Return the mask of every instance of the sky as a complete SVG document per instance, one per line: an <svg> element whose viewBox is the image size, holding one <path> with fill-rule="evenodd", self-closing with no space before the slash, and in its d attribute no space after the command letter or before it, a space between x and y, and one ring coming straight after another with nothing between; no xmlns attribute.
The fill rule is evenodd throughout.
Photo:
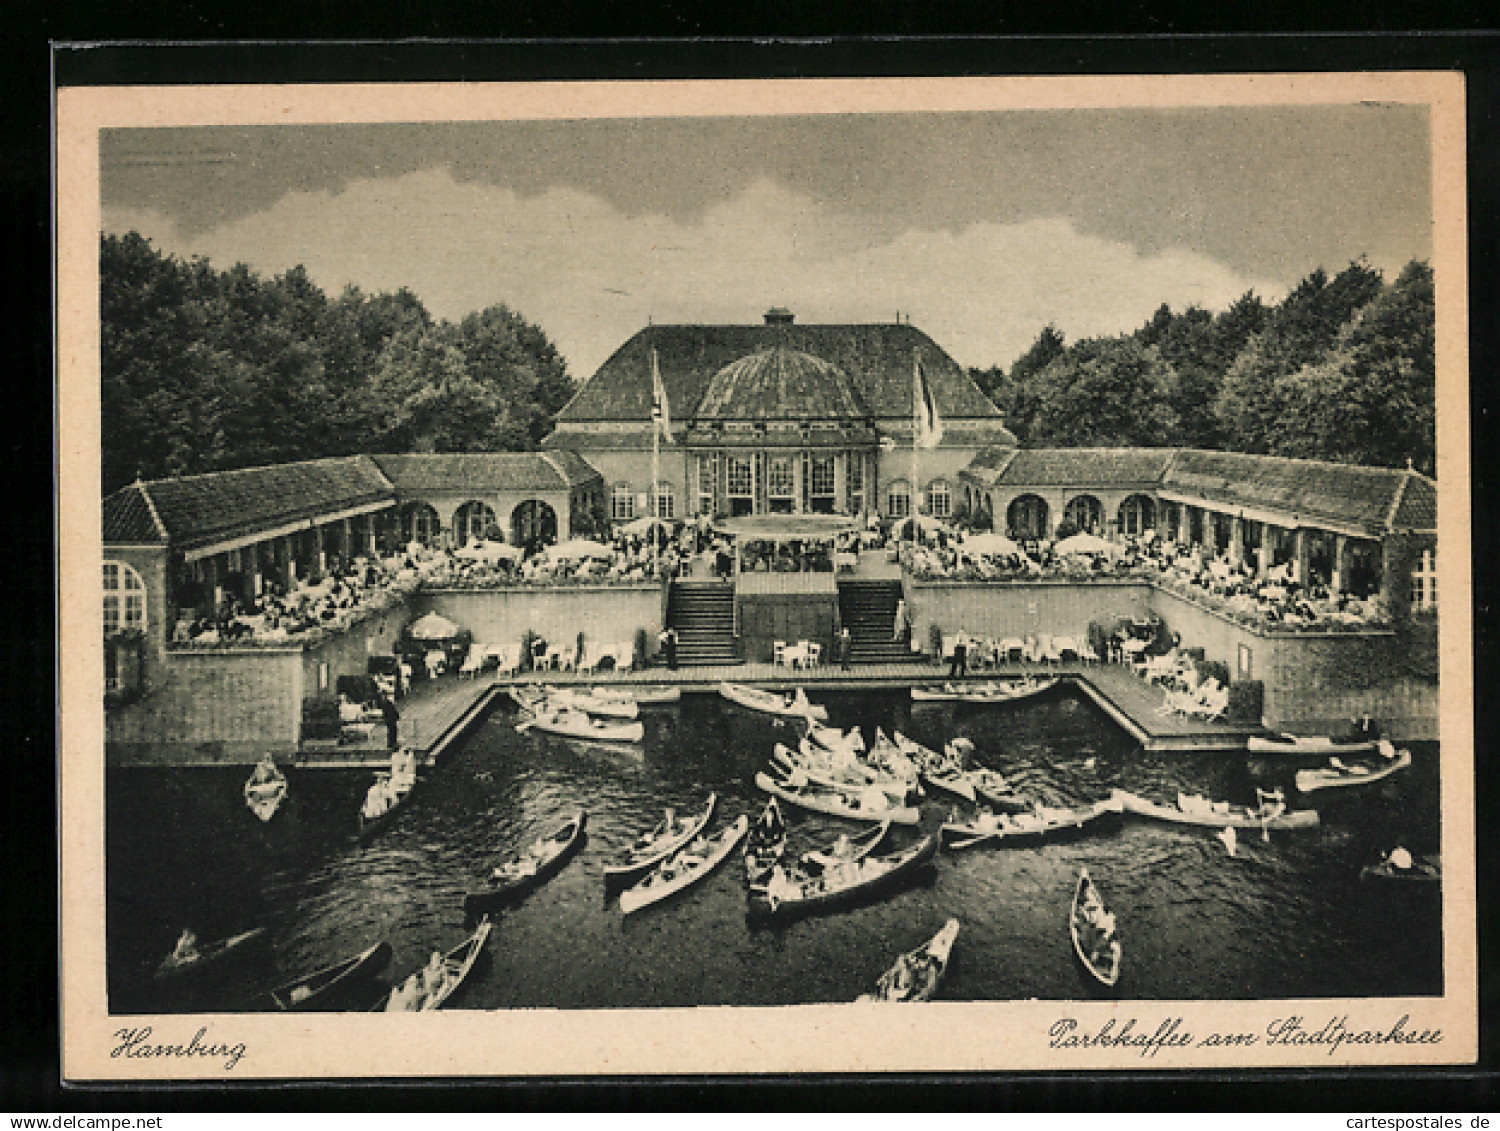
<svg viewBox="0 0 1500 1131"><path fill-rule="evenodd" d="M1162 304L1222 309L1248 290L1274 301L1316 267L1335 273L1361 255L1391 279L1408 260L1431 257L1430 137L1426 107L1368 103L1342 106L1020 111L737 118L121 129L101 135L102 226L106 233L139 232L164 251L277 274L299 264L331 295L353 282L368 293L408 287L441 319L504 303L543 329L583 380L646 322L758 322L768 306L787 306L801 323L912 320L964 366L1010 365L1050 322L1070 340L1133 330Z"/></svg>

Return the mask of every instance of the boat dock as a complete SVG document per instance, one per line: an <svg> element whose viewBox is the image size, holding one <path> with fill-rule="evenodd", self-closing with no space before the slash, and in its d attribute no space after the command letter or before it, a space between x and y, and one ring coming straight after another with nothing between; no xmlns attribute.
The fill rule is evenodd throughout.
<svg viewBox="0 0 1500 1131"><path fill-rule="evenodd" d="M401 716L398 726L399 742L417 752L422 767L436 764L449 749L479 723L504 693L504 686L497 681L443 678L421 684L397 703ZM388 768L390 764L386 730L382 724L366 724L367 739L353 743L304 743L295 763L298 768Z"/></svg>

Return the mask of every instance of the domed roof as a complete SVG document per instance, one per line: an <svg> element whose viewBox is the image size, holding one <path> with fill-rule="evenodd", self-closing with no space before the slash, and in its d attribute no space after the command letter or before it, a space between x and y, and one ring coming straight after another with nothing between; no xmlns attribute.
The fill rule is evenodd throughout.
<svg viewBox="0 0 1500 1131"><path fill-rule="evenodd" d="M829 420L867 417L868 410L845 372L832 362L781 344L740 357L714 373L694 415L701 420Z"/></svg>

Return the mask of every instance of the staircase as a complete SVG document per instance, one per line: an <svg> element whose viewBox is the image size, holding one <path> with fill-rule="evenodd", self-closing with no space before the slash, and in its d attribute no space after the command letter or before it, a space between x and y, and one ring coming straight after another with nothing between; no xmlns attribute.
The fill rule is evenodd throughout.
<svg viewBox="0 0 1500 1131"><path fill-rule="evenodd" d="M701 581L680 580L673 582L669 601L667 623L678 635L678 666L702 666L740 663L734 635L734 587L722 581Z"/></svg>
<svg viewBox="0 0 1500 1131"><path fill-rule="evenodd" d="M838 585L841 622L851 633L851 662L858 663L910 661L913 657L906 640L893 640L894 621L897 605L902 595L902 584L898 581L841 580Z"/></svg>

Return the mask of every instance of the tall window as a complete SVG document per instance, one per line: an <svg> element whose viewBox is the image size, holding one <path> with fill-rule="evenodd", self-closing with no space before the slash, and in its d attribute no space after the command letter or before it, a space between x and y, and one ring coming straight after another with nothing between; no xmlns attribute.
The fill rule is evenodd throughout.
<svg viewBox="0 0 1500 1131"><path fill-rule="evenodd" d="M1434 610L1437 605L1437 575L1434 549L1424 549L1421 558L1419 568L1413 570L1411 578L1411 602L1414 607L1423 610Z"/></svg>
<svg viewBox="0 0 1500 1131"><path fill-rule="evenodd" d="M835 457L829 454L813 456L810 461L809 473L810 483L810 509L816 513L832 513L835 508L836 495L835 484Z"/></svg>
<svg viewBox="0 0 1500 1131"><path fill-rule="evenodd" d="M621 522L630 520L634 518L635 505L635 496L628 484L618 484L613 487L611 498L611 517L613 521Z"/></svg>
<svg viewBox="0 0 1500 1131"><path fill-rule="evenodd" d="M1090 495L1079 495L1069 501L1065 508L1063 518L1064 522L1070 522L1081 531L1097 534L1102 524L1102 505L1098 499Z"/></svg>
<svg viewBox="0 0 1500 1131"><path fill-rule="evenodd" d="M780 456L770 458L767 462L767 493L769 509L774 513L790 513L794 510L795 482L793 463L791 457Z"/></svg>
<svg viewBox="0 0 1500 1131"><path fill-rule="evenodd" d="M659 481L657 485L657 502L656 517L665 520L675 519L675 501L672 484L665 481Z"/></svg>
<svg viewBox="0 0 1500 1131"><path fill-rule="evenodd" d="M1137 494L1128 497L1121 503L1118 514L1119 528L1121 533L1127 535L1140 535L1155 526L1155 506L1153 500L1148 496Z"/></svg>
<svg viewBox="0 0 1500 1131"><path fill-rule="evenodd" d="M712 515L714 510L715 482L716 470L714 454L699 454L697 460L698 513Z"/></svg>
<svg viewBox="0 0 1500 1131"><path fill-rule="evenodd" d="M951 516L952 510L952 502L950 488L945 480L935 480L928 487L928 508L931 515L936 518L947 518Z"/></svg>
<svg viewBox="0 0 1500 1131"><path fill-rule="evenodd" d="M857 515L864 511L864 458L862 453L852 452L846 458L846 485L849 513Z"/></svg>
<svg viewBox="0 0 1500 1131"><path fill-rule="evenodd" d="M753 480L751 460L748 456L729 456L727 464L727 492L730 504L730 513L735 516L753 513Z"/></svg>
<svg viewBox="0 0 1500 1131"><path fill-rule="evenodd" d="M424 544L429 544L437 538L440 532L441 524L437 511L429 505L420 503L411 505L406 514L405 528L408 536L406 541L414 541Z"/></svg>
<svg viewBox="0 0 1500 1131"><path fill-rule="evenodd" d="M103 621L105 634L110 635L122 631L143 631L146 624L145 588L139 575L129 564L118 562L104 562L103 567Z"/></svg>
<svg viewBox="0 0 1500 1131"><path fill-rule="evenodd" d="M887 499L887 507L888 517L895 519L901 519L909 516L911 509L911 500L908 486L904 481L898 480L892 482L888 488Z"/></svg>

